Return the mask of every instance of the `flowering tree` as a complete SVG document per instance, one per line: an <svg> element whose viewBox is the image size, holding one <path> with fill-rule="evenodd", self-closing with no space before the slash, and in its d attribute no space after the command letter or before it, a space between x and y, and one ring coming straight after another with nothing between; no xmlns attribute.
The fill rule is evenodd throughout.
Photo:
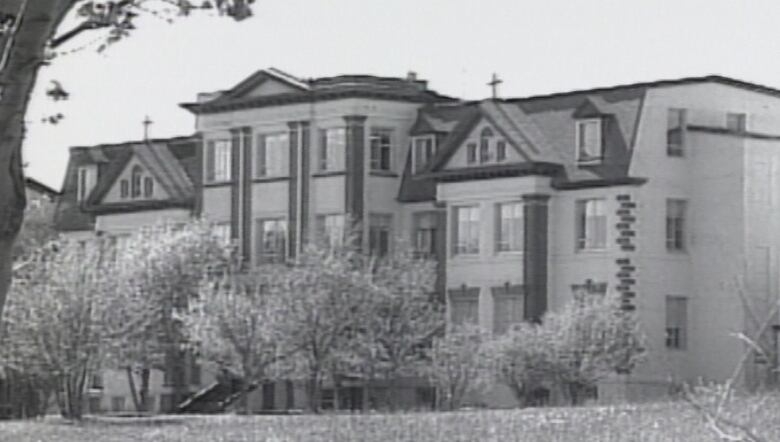
<svg viewBox="0 0 780 442"><path fill-rule="evenodd" d="M3 0L0 4L0 318L11 281L13 244L22 224L26 202L21 148L24 135L24 119L39 68L50 62L58 49L81 34L102 32L105 39L99 50L132 34L137 16L152 14L170 19L176 16L186 16L201 10L216 10L221 14L239 21L250 16L252 0L206 0L195 3L188 0ZM54 99L65 99L69 95L58 85L46 93ZM73 17L74 27L56 34L67 17Z"/></svg>
<svg viewBox="0 0 780 442"><path fill-rule="evenodd" d="M3 324L3 341L2 350L6 366L53 381L58 405L65 418L79 419L82 415L85 386L89 373L99 364L105 329L102 319L105 306L103 302L114 289L113 275L114 269L107 243L98 239L84 242L61 241L46 252L38 254L18 277Z"/></svg>
<svg viewBox="0 0 780 442"><path fill-rule="evenodd" d="M196 220L184 225L165 224L143 229L118 243L116 251L115 291L108 298L106 311L108 364L125 369L136 410L146 411L151 368L162 367L172 373L182 364L182 351L185 341L181 322L175 315L186 311L189 302L197 298L203 276L218 274L230 265L233 252L215 236L209 223ZM140 388L136 388L135 374L139 377Z"/></svg>

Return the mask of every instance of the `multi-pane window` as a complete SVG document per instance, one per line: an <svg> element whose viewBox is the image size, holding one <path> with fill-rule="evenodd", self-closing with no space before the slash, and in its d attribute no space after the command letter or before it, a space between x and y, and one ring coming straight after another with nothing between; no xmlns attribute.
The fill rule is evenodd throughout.
<svg viewBox="0 0 780 442"><path fill-rule="evenodd" d="M413 142L413 169L415 173L422 172L436 153L436 141L435 136L431 135L429 136L424 136L414 137Z"/></svg>
<svg viewBox="0 0 780 442"><path fill-rule="evenodd" d="M467 162L468 164L472 164L476 163L477 159L477 144L472 142L467 144Z"/></svg>
<svg viewBox="0 0 780 442"><path fill-rule="evenodd" d="M223 222L212 225L212 233L221 243L226 245L231 243L231 227L229 222Z"/></svg>
<svg viewBox="0 0 780 442"><path fill-rule="evenodd" d="M480 136L479 158L479 162L482 164L490 161L491 159L490 149L491 139L493 136L493 131L489 127L482 129Z"/></svg>
<svg viewBox="0 0 780 442"><path fill-rule="evenodd" d="M667 199L666 204L666 249L672 251L681 251L685 250L685 227L686 201L681 199Z"/></svg>
<svg viewBox="0 0 780 442"><path fill-rule="evenodd" d="M384 128L372 128L370 134L369 140L370 146L370 162L371 170L378 170L387 171L391 170L392 166L393 129Z"/></svg>
<svg viewBox="0 0 780 442"><path fill-rule="evenodd" d="M383 214L370 214L369 219L369 253L376 256L384 256L388 254L390 248L392 216Z"/></svg>
<svg viewBox="0 0 780 442"><path fill-rule="evenodd" d="M465 287L461 289L451 289L449 298L450 304L450 318L452 326L471 325L479 325L479 287L473 287L471 288Z"/></svg>
<svg viewBox="0 0 780 442"><path fill-rule="evenodd" d="M523 212L524 208L522 202L511 202L497 205L496 252L519 251L523 250L524 224Z"/></svg>
<svg viewBox="0 0 780 442"><path fill-rule="evenodd" d="M499 140L496 144L496 161L500 162L505 161L507 156L506 147L506 142L503 140Z"/></svg>
<svg viewBox="0 0 780 442"><path fill-rule="evenodd" d="M414 224L413 239L413 243L416 254L422 258L430 258L436 255L436 251L437 245L436 241L438 230L438 214L435 212L422 212L414 215L413 224Z"/></svg>
<svg viewBox="0 0 780 442"><path fill-rule="evenodd" d="M122 179L120 182L120 197L121 199L125 199L129 197L129 181L126 179Z"/></svg>
<svg viewBox="0 0 780 442"><path fill-rule="evenodd" d="M746 113L727 113L726 118L726 126L730 131L737 132L741 133L746 131Z"/></svg>
<svg viewBox="0 0 780 442"><path fill-rule="evenodd" d="M685 136L686 128L686 113L684 109L674 108L669 108L667 114L667 155L669 156L680 157L684 155Z"/></svg>
<svg viewBox="0 0 780 442"><path fill-rule="evenodd" d="M327 215L319 215L317 218L317 227L320 240L325 244L332 247L339 246L343 244L345 232L345 215L341 214L331 214Z"/></svg>
<svg viewBox="0 0 780 442"><path fill-rule="evenodd" d="M667 348L674 349L685 349L687 346L687 298L682 296L667 296L665 309L666 311L666 336L665 343Z"/></svg>
<svg viewBox="0 0 780 442"><path fill-rule="evenodd" d="M494 333L500 334L508 330L514 324L522 322L524 318L524 299L522 286L518 285L505 285L507 286L495 287L491 289L493 296L493 327Z"/></svg>
<svg viewBox="0 0 780 442"><path fill-rule="evenodd" d="M479 254L479 249L480 219L479 206L463 206L454 208L453 226L454 234L453 248L454 254Z"/></svg>
<svg viewBox="0 0 780 442"><path fill-rule="evenodd" d="M576 247L578 250L595 249L602 249L606 247L606 232L607 228L606 213L606 201L603 199L586 199L576 201L576 216L577 240Z"/></svg>
<svg viewBox="0 0 780 442"><path fill-rule="evenodd" d="M282 262L286 259L287 237L287 221L284 219L258 219L257 224L256 236L257 242L257 263L277 263Z"/></svg>
<svg viewBox="0 0 780 442"><path fill-rule="evenodd" d="M213 183L225 182L231 180L231 144L229 140L217 140L208 142L206 150L206 182Z"/></svg>
<svg viewBox="0 0 780 442"><path fill-rule="evenodd" d="M273 176L283 176L288 174L289 139L287 133L280 133L269 135L259 135L257 141L255 164L255 177L259 178Z"/></svg>
<svg viewBox="0 0 780 442"><path fill-rule="evenodd" d="M154 189L154 182L152 178L150 177L145 177L144 180L144 196L146 197L150 197L153 195Z"/></svg>
<svg viewBox="0 0 780 442"><path fill-rule="evenodd" d="M322 130L320 135L319 164L320 171L328 171L341 170L344 168L346 141L346 128L332 128Z"/></svg>
<svg viewBox="0 0 780 442"><path fill-rule="evenodd" d="M602 123L601 119L589 119L576 121L576 133L577 161L581 163L588 163L601 161L603 154L602 129Z"/></svg>

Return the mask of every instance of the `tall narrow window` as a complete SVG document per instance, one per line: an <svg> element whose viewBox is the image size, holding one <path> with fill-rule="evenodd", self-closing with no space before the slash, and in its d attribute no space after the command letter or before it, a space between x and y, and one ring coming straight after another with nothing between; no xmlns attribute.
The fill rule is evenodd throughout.
<svg viewBox="0 0 780 442"><path fill-rule="evenodd" d="M422 258L433 258L436 254L437 243L436 243L438 220L438 214L435 212L423 212L414 214L413 222L414 226L413 236L413 241L416 254Z"/></svg>
<svg viewBox="0 0 780 442"><path fill-rule="evenodd" d="M680 296L666 296L666 336L665 343L667 348L674 349L687 349L687 298Z"/></svg>
<svg viewBox="0 0 780 442"><path fill-rule="evenodd" d="M461 289L453 289L449 290L450 306L450 318L452 326L471 325L479 325L479 295L480 289L477 287L464 287Z"/></svg>
<svg viewBox="0 0 780 442"><path fill-rule="evenodd" d="M731 131L739 133L742 133L746 131L746 113L727 113L726 118L726 127Z"/></svg>
<svg viewBox="0 0 780 442"><path fill-rule="evenodd" d="M479 249L480 219L479 206L465 206L461 207L455 207L454 212L453 234L454 239L453 250L455 255L468 254L479 254Z"/></svg>
<svg viewBox="0 0 780 442"><path fill-rule="evenodd" d="M667 199L666 206L666 244L667 250L674 251L685 251L685 229L686 201L679 199Z"/></svg>
<svg viewBox="0 0 780 442"><path fill-rule="evenodd" d="M143 171L140 166L137 165L132 168L131 175L131 194L132 198L136 198L141 196L142 175Z"/></svg>
<svg viewBox="0 0 780 442"><path fill-rule="evenodd" d="M606 248L606 202L602 199L586 199L576 201L577 235L577 250L600 249Z"/></svg>
<svg viewBox="0 0 780 442"><path fill-rule="evenodd" d="M496 249L497 252L523 251L524 222L523 213L524 208L522 203L518 202L512 202L510 203L497 204L497 223L496 230L497 234Z"/></svg>
<svg viewBox="0 0 780 442"><path fill-rule="evenodd" d="M467 146L467 162L468 164L472 164L476 163L477 159L477 144L475 143L468 143Z"/></svg>
<svg viewBox="0 0 780 442"><path fill-rule="evenodd" d="M257 222L257 263L280 263L284 261L286 257L287 235L287 221L283 219L259 219Z"/></svg>
<svg viewBox="0 0 780 442"><path fill-rule="evenodd" d="M321 242L330 247L336 247L343 244L345 232L345 215L341 214L332 214L328 215L319 215L317 218L317 222L318 236Z"/></svg>
<svg viewBox="0 0 780 442"><path fill-rule="evenodd" d="M480 163L485 163L490 161L491 157L490 150L491 140L493 136L493 132L488 126L481 131L480 137L479 160Z"/></svg>
<svg viewBox="0 0 780 442"><path fill-rule="evenodd" d="M289 138L287 133L280 133L269 135L259 135L257 140L255 164L255 177L259 178L277 176L286 176L289 172L288 168L289 148Z"/></svg>
<svg viewBox="0 0 780 442"><path fill-rule="evenodd" d="M436 145L435 136L431 135L427 136L414 137L413 142L413 169L415 173L422 172L436 153Z"/></svg>
<svg viewBox="0 0 780 442"><path fill-rule="evenodd" d="M211 141L207 144L205 157L206 161L206 182L211 183L217 183L231 181L231 144L229 140L218 140Z"/></svg>
<svg viewBox="0 0 780 442"><path fill-rule="evenodd" d="M501 162L505 161L507 157L506 146L506 142L503 140L499 140L496 144L496 160L497 162Z"/></svg>
<svg viewBox="0 0 780 442"><path fill-rule="evenodd" d="M369 218L369 254L376 256L385 256L389 253L391 238L391 232L392 216L390 215L378 214L371 214Z"/></svg>
<svg viewBox="0 0 780 442"><path fill-rule="evenodd" d="M492 288L494 312L493 317L493 328L495 334L505 333L513 324L517 324L523 321L524 317L524 306L523 287L519 285L510 285L506 285Z"/></svg>
<svg viewBox="0 0 780 442"><path fill-rule="evenodd" d="M77 170L77 200L80 202L85 200L88 194L90 184L89 169L86 167L79 167Z"/></svg>
<svg viewBox="0 0 780 442"><path fill-rule="evenodd" d="M144 180L144 197L150 197L153 195L154 189L154 182L152 178L150 177L145 177Z"/></svg>
<svg viewBox="0 0 780 442"><path fill-rule="evenodd" d="M589 163L601 161L603 156L602 129L602 123L601 119L589 119L585 120L577 121L576 126L577 161L581 163Z"/></svg>
<svg viewBox="0 0 780 442"><path fill-rule="evenodd" d="M129 181L126 179L122 179L120 182L120 197L121 199L125 199L129 197Z"/></svg>
<svg viewBox="0 0 780 442"><path fill-rule="evenodd" d="M393 130L385 128L372 128L369 139L370 145L370 164L372 170L376 170L387 171L391 170L392 164Z"/></svg>
<svg viewBox="0 0 780 442"><path fill-rule="evenodd" d="M319 170L326 171L343 170L344 166L346 142L346 132L345 128L326 129L321 131L320 139L319 160Z"/></svg>
<svg viewBox="0 0 780 442"><path fill-rule="evenodd" d="M674 108L669 108L667 114L667 155L673 157L680 157L684 156L684 152L686 128L686 112L684 109Z"/></svg>
<svg viewBox="0 0 780 442"><path fill-rule="evenodd" d="M227 245L231 243L231 229L230 222L220 222L222 223L217 223L212 226L212 233L222 244Z"/></svg>

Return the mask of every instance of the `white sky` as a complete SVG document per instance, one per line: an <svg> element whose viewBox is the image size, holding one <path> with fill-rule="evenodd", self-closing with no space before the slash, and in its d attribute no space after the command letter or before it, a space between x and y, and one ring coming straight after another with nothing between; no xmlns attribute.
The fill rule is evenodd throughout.
<svg viewBox="0 0 780 442"><path fill-rule="evenodd" d="M196 93L228 88L260 68L275 66L301 78L348 74L371 74L402 77L412 69L437 92L469 99L487 98L491 91L486 84L494 71L504 80L499 93L505 98L679 77L719 74L780 88L780 0L588 0L256 0L254 17L241 23L202 14L169 24L154 18L146 18L132 37L97 55L96 45L56 60L52 66L42 69L28 114L28 133L24 149L28 175L60 189L70 146L142 139L142 120L147 113L155 122L149 131L154 138L189 134L194 131L194 117L177 104L194 100ZM43 95L52 78L59 80L72 96L65 102L54 103ZM93 32L67 43L61 50L76 49L97 37ZM41 117L60 112L66 117L59 125L40 124Z"/></svg>

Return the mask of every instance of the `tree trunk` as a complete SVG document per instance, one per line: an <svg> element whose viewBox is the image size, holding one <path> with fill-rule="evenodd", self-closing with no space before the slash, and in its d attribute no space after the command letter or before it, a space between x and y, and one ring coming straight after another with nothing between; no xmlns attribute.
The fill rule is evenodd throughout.
<svg viewBox="0 0 780 442"><path fill-rule="evenodd" d="M44 48L68 10L74 5L74 0L3 0L0 4L0 14L9 14L15 17L14 26L8 31L0 35L0 314L1 318L11 282L12 265L11 256L15 240L21 227L26 203L21 151L24 132L24 118L39 69L44 59Z"/></svg>
<svg viewBox="0 0 780 442"><path fill-rule="evenodd" d="M140 377L141 375L141 385L139 397L140 401L140 408L137 408L138 411L144 412L151 411L148 409L149 407L150 368L144 366L141 370Z"/></svg>

